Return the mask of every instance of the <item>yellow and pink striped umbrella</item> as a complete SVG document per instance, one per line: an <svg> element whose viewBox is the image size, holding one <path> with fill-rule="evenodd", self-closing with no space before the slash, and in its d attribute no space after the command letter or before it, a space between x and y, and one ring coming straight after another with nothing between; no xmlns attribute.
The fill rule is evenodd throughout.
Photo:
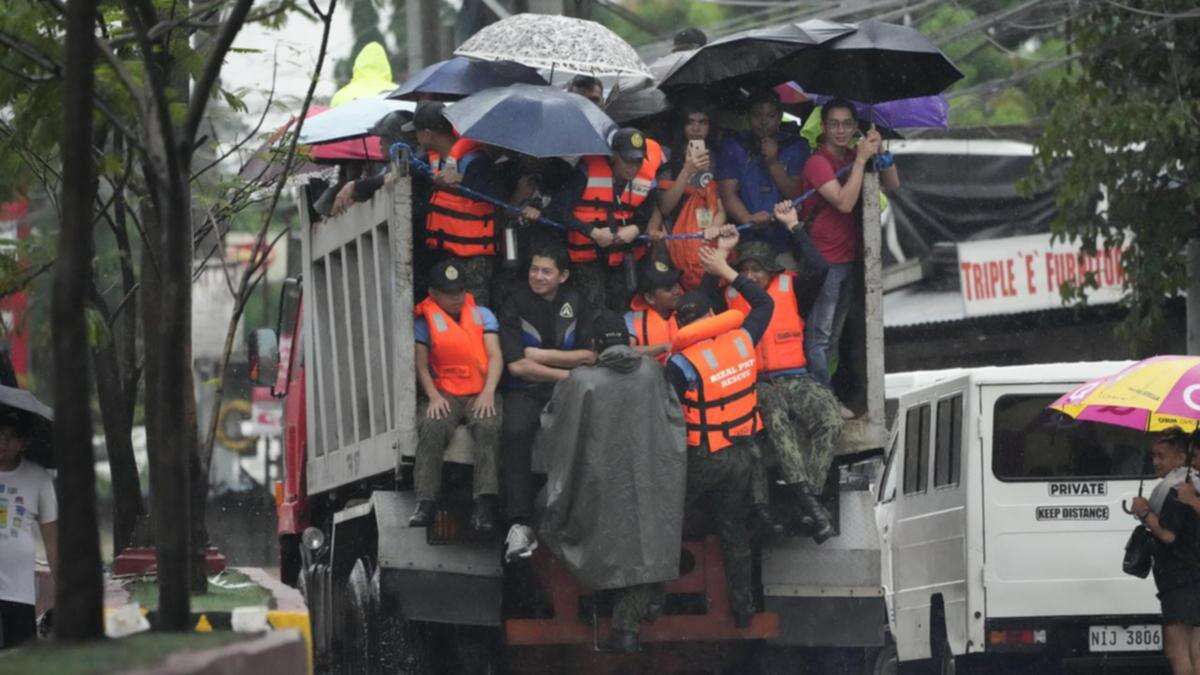
<svg viewBox="0 0 1200 675"><path fill-rule="evenodd" d="M1185 431L1195 431L1200 421L1200 357L1167 355L1149 358L1134 364L1114 374L1087 382L1059 398L1049 407L1076 419L1106 423L1152 432L1178 427Z"/></svg>

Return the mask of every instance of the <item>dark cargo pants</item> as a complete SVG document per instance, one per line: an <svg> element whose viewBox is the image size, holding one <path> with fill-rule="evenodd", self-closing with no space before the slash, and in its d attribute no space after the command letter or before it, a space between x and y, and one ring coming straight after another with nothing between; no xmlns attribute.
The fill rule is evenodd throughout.
<svg viewBox="0 0 1200 675"><path fill-rule="evenodd" d="M836 448L844 423L840 414L840 404L830 389L809 375L796 375L760 381L757 387L757 395L767 433L784 482L790 484L806 482L816 490L822 489L836 453ZM767 504L767 478L765 464L761 459L756 463L753 484L753 504Z"/></svg>
<svg viewBox="0 0 1200 675"><path fill-rule="evenodd" d="M651 608L656 604L661 606L664 596L664 586L660 583L651 583L632 586L614 591L615 601L612 614L612 629L630 632L636 632L641 622L649 618Z"/></svg>
<svg viewBox="0 0 1200 675"><path fill-rule="evenodd" d="M450 402L450 413L441 419L430 419L426 414L429 402L422 397L418 405L418 443L415 454L414 477L414 487L418 500L436 500L441 487L443 456L456 428L460 425L466 425L472 436L474 451L473 497L498 494L499 470L499 444L502 415L501 398L496 397L496 415L485 418L474 417L470 407L474 397L444 396Z"/></svg>
<svg viewBox="0 0 1200 675"><path fill-rule="evenodd" d="M750 503L750 493L756 453L752 437L744 437L718 452L710 452L705 445L688 447L686 503L689 508L698 502L704 502L721 542L732 610L749 613L754 608L751 593L751 556L750 535L747 525Z"/></svg>
<svg viewBox="0 0 1200 675"><path fill-rule="evenodd" d="M504 393L505 412L502 424L501 443L503 450L503 464L506 514L509 521L530 524L534 511L534 500L537 486L532 470L532 451L540 425L540 418L542 410L550 398L550 391L539 388L535 390L511 390Z"/></svg>

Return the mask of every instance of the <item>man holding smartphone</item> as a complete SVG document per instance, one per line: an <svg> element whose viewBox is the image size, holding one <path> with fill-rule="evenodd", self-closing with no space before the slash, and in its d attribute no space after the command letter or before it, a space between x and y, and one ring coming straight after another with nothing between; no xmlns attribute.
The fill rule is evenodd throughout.
<svg viewBox="0 0 1200 675"><path fill-rule="evenodd" d="M748 102L747 120L749 133L729 134L720 146L715 176L719 182L720 197L732 223L757 226L742 235L744 240L766 240L779 251L789 250L787 232L771 227L774 205L784 199L794 199L802 193L802 172L811 152L808 143L802 137L781 131L783 107L777 94L769 89L753 93Z"/></svg>

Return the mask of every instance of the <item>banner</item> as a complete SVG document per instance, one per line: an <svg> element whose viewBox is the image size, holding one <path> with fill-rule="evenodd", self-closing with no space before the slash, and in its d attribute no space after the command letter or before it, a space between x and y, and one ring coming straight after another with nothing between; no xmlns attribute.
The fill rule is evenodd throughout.
<svg viewBox="0 0 1200 675"><path fill-rule="evenodd" d="M1063 306L1060 288L1066 281L1082 285L1090 272L1099 287L1087 290L1087 301L1092 304L1116 303L1122 298L1124 277L1121 262L1123 250L1119 248L1099 248L1094 254L1080 253L1079 244L1062 241L1051 243L1052 234L1047 233L1001 239L960 242L957 246L961 290L966 317L1023 312L1059 308Z"/></svg>

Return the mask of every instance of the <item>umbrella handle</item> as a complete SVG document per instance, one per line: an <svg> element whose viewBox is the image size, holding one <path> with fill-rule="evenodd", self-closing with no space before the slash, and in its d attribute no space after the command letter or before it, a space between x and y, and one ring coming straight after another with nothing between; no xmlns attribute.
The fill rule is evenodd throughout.
<svg viewBox="0 0 1200 675"><path fill-rule="evenodd" d="M1126 514L1132 515L1133 513L1131 509L1127 505L1127 500L1123 499L1121 503L1121 507ZM1140 494L1139 492L1139 496L1141 496Z"/></svg>

